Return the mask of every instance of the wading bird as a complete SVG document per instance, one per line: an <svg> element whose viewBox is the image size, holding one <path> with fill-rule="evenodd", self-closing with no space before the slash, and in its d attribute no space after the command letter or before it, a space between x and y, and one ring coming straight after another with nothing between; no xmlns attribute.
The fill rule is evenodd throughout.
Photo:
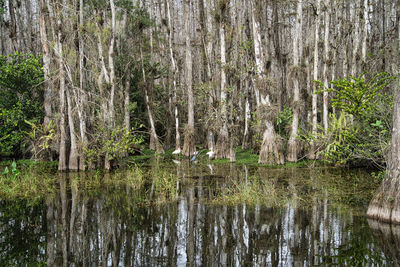
<svg viewBox="0 0 400 267"><path fill-rule="evenodd" d="M213 159L214 157L214 153L215 155L214 151L210 150L212 151L209 151L206 153L209 157L209 159Z"/></svg>
<svg viewBox="0 0 400 267"><path fill-rule="evenodd" d="M194 162L196 160L199 153L198 151L195 151L192 158L191 158L190 162Z"/></svg>
<svg viewBox="0 0 400 267"><path fill-rule="evenodd" d="M172 152L173 156L174 155L180 154L181 152L180 148L177 149Z"/></svg>

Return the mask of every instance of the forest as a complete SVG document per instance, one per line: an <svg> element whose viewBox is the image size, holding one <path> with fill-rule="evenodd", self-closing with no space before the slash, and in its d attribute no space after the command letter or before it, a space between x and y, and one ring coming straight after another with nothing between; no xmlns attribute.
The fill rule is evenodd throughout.
<svg viewBox="0 0 400 267"><path fill-rule="evenodd" d="M398 54L400 7L398 1L372 0L357 1L323 0L311 1L165 0L131 0L3 1L1 5L0 116L1 158L31 158L45 160L58 160L60 170L111 169L119 159L135 153L146 146L160 154L172 147L190 157L198 148L208 148L218 158L227 158L235 162L235 148L240 146L258 154L260 164L280 164L306 159L323 159L337 165L386 166L392 126L394 81L398 71Z"/></svg>
<svg viewBox="0 0 400 267"><path fill-rule="evenodd" d="M400 0L41 0L0 0L0 237L0 266L101 266L124 266L283 265L344 266L399 265L400 213Z"/></svg>

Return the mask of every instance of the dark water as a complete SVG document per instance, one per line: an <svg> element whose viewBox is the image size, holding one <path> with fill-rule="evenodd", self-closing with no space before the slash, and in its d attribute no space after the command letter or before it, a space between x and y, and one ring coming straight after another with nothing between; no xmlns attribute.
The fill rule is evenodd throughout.
<svg viewBox="0 0 400 267"><path fill-rule="evenodd" d="M244 167L224 167L202 165L188 166L157 166L157 170L147 169L147 177L160 174L160 167L164 176L169 173L180 176L179 181L167 180L176 191L171 191L162 199L158 197L157 185L151 182L137 190L133 185L124 182L124 177L130 176L129 172L103 176L96 174L97 178L80 176L81 181L92 181L86 184L76 182L77 174L57 175L57 192L34 202L25 199L10 201L4 199L0 201L0 266L210 266L393 266L400 264L400 228L368 222L363 214L368 201L361 190L371 190L364 186L371 177L365 171L357 171L309 168L280 170L261 169L251 169ZM288 196L287 201L275 205L235 203L227 205L222 201L215 202L226 190L256 175L263 181L273 181L278 193Z"/></svg>

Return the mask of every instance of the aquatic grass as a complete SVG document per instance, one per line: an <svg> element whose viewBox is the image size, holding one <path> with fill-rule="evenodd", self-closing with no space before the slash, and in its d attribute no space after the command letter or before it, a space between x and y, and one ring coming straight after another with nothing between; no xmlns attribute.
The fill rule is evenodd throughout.
<svg viewBox="0 0 400 267"><path fill-rule="evenodd" d="M327 162L320 160L314 160L302 159L297 162L285 162L283 165L279 164L262 164L258 163L259 158L258 154L256 154L250 149L244 149L238 146L235 150L236 160L233 164L240 165L246 165L250 167L254 167L277 168L304 168L313 167L311 168L323 166L327 164ZM230 163L229 159L214 159L211 163L224 164Z"/></svg>
<svg viewBox="0 0 400 267"><path fill-rule="evenodd" d="M152 174L151 187L151 191L152 201L157 202L157 203L174 201L177 199L179 187L179 177L172 173L165 170L160 170Z"/></svg>
<svg viewBox="0 0 400 267"><path fill-rule="evenodd" d="M0 175L0 197L4 199L14 200L23 198L33 200L38 200L55 193L56 191L56 180L53 175L50 174L38 173L30 170L22 172L16 177L9 177L6 175Z"/></svg>
<svg viewBox="0 0 400 267"><path fill-rule="evenodd" d="M144 149L140 151L139 154L135 155L129 157L128 161L128 165L133 164L135 164L144 163L152 158L156 155L155 151L148 149Z"/></svg>
<svg viewBox="0 0 400 267"><path fill-rule="evenodd" d="M287 195L281 190L277 186L275 180L265 179L261 179L259 176L255 175L249 177L246 181L246 179L233 180L232 183L227 185L221 189L218 195L215 199L211 200L211 203L216 204L236 205L244 203L249 205L253 205L260 204L268 206L280 206L284 204L288 201Z"/></svg>
<svg viewBox="0 0 400 267"><path fill-rule="evenodd" d="M22 160L20 160L14 161L15 160L0 161L0 172L2 172L6 167L10 168L13 162L16 162L18 169L22 170L26 170L29 169L34 170L38 172L42 172L46 173L51 172L56 172L58 167L58 162L56 161L41 161L26 159Z"/></svg>

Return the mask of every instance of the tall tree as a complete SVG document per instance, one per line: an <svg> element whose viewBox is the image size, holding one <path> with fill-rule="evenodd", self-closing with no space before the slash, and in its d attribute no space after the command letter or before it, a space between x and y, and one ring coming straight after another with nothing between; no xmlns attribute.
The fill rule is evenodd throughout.
<svg viewBox="0 0 400 267"><path fill-rule="evenodd" d="M318 47L319 40L320 14L320 0L316 0L316 15L315 20L314 43L314 52L313 73L313 77L314 81L318 80L319 55L319 45ZM312 99L312 136L316 137L318 125L318 116L317 118L318 107L317 84L313 82ZM310 149L308 156L308 158L312 159L316 159L316 153L315 140L311 140Z"/></svg>
<svg viewBox="0 0 400 267"><path fill-rule="evenodd" d="M189 156L193 154L195 150L195 138L194 115L194 100L192 80L192 51L191 42L190 19L190 0L184 0L184 12L183 10L184 18L185 47L185 85L187 93L188 99L187 106L188 104L188 122L184 134L184 138L183 155Z"/></svg>
<svg viewBox="0 0 400 267"><path fill-rule="evenodd" d="M272 105L270 92L265 88L266 82L264 65L265 65L263 49L262 48L262 41L260 27L260 23L258 19L259 10L257 8L257 1L251 0L252 26L254 42L254 52L256 64L256 71L255 92L259 116L263 117L262 120L265 128L263 135L259 158L259 163L274 164L283 164L283 159L279 151L280 150L276 138L276 134L273 121L271 114Z"/></svg>
<svg viewBox="0 0 400 267"><path fill-rule="evenodd" d="M225 27L227 11L229 7L229 1L224 0L220 0L218 8L220 13L218 17L219 22L220 48L220 76L220 104L219 102L220 110L220 116L221 126L218 135L218 139L216 145L216 158L228 158L230 154L229 149L228 116L228 112L227 108L228 104L227 81L226 72L226 48L225 31Z"/></svg>
<svg viewBox="0 0 400 267"><path fill-rule="evenodd" d="M177 80L178 72L175 58L173 49L174 27L171 16L172 10L172 5L171 0L168 0L164 3L166 4L166 8L168 23L168 43L169 53L171 64L172 79L173 97L173 104L175 127L175 150L180 151L181 146L179 122L179 112L178 108L177 89L178 91L177 84Z"/></svg>
<svg viewBox="0 0 400 267"><path fill-rule="evenodd" d="M400 193L399 189L400 179L400 89L400 78L397 81L394 100L393 123L391 144L391 148L388 165L385 177L380 187L375 194L369 205L366 216L384 222L398 224L400 223ZM394 43L392 55L397 62L397 64L393 64L392 70L395 74L400 75L400 53L399 55L400 47L400 1L396 1L396 21L395 28L397 36L397 40L392 43Z"/></svg>
<svg viewBox="0 0 400 267"><path fill-rule="evenodd" d="M288 143L288 149L287 160L291 162L297 162L298 150L298 144L297 139L299 123L300 109L300 83L299 79L300 74L299 65L300 60L299 58L302 51L301 51L299 43L303 42L302 41L302 11L303 7L302 4L302 0L297 1L296 15L295 26L293 40L293 67L294 71L293 84L293 118L292 122L291 131Z"/></svg>
<svg viewBox="0 0 400 267"><path fill-rule="evenodd" d="M51 63L50 54L49 43L47 29L46 21L48 21L48 15L47 6L45 0L40 0L40 16L39 20L40 34L40 38L42 46L43 56L44 83L44 109L45 113L44 120L44 126L47 128L52 118L52 109L51 105L52 99L52 91L50 81L50 61Z"/></svg>
<svg viewBox="0 0 400 267"><path fill-rule="evenodd" d="M329 84L328 83L328 65L330 60L329 51L329 43L330 21L330 15L331 11L330 9L331 5L330 4L330 0L325 0L324 5L324 18L325 22L324 29L324 37L323 64L323 71L322 76L323 78L324 88L328 88ZM324 89L323 96L323 113L322 115L323 119L323 123L324 133L327 134L329 123L328 104L328 91Z"/></svg>

